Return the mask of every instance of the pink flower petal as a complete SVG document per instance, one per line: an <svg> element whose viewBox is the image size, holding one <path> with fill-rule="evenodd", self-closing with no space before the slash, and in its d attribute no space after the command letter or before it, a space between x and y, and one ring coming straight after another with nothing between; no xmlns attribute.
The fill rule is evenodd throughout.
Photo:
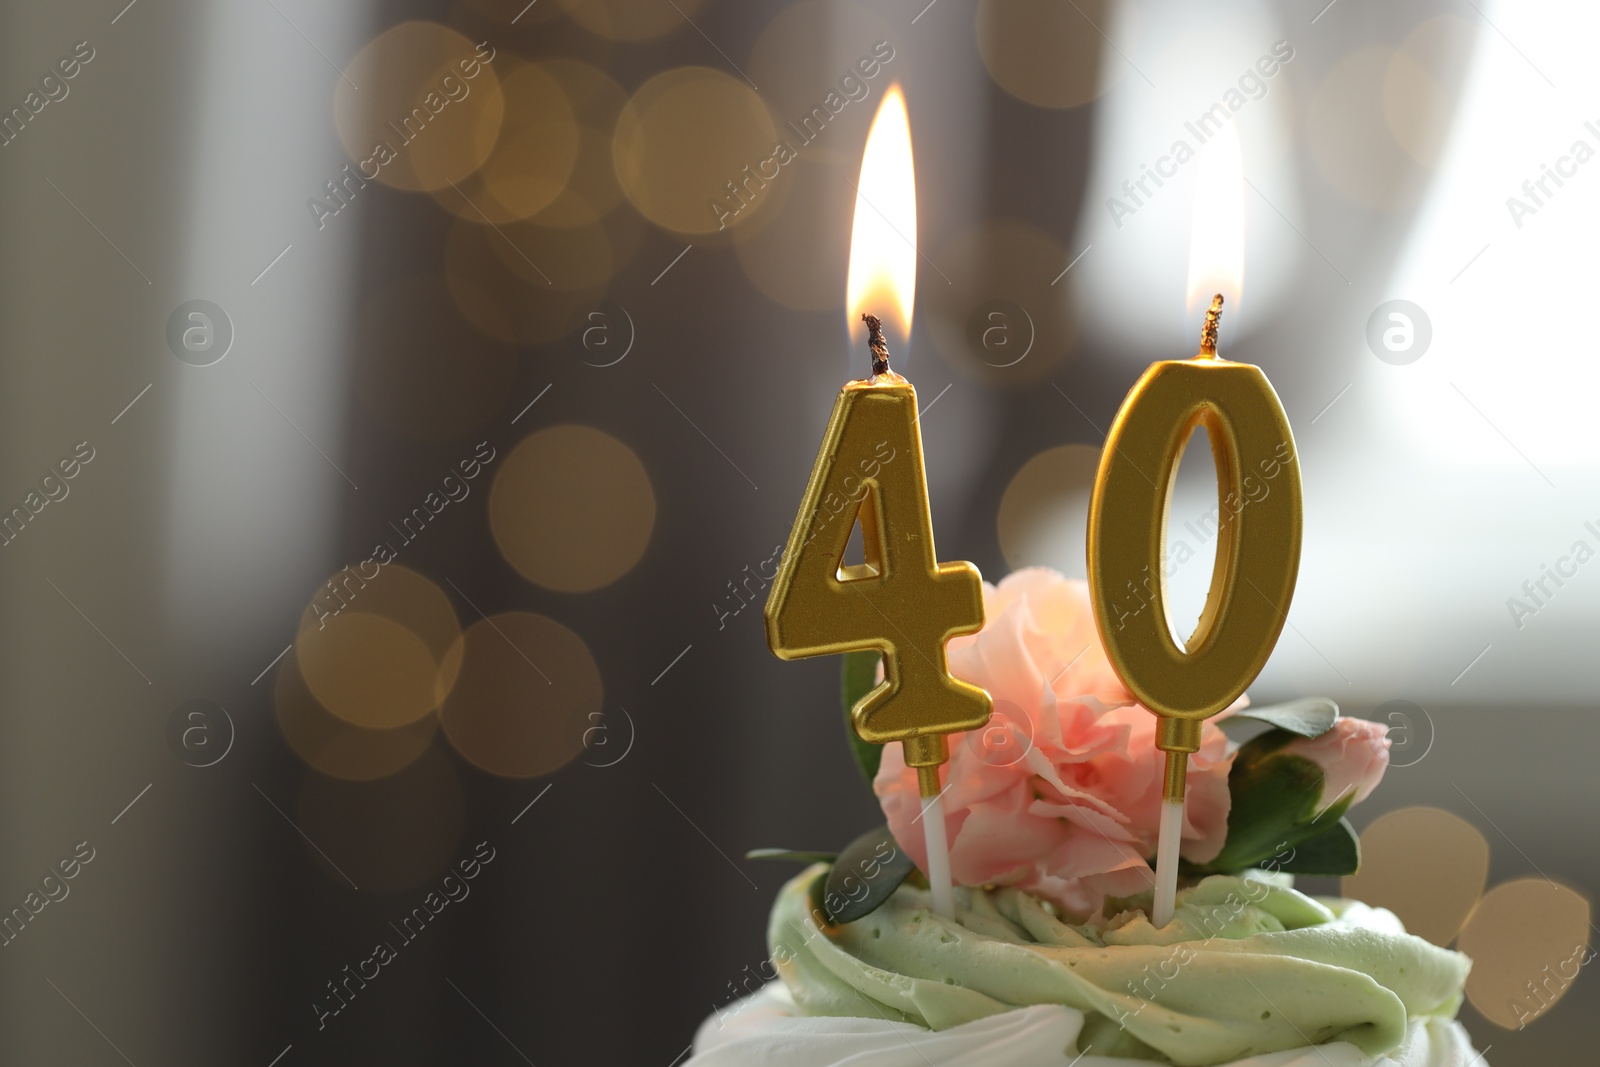
<svg viewBox="0 0 1600 1067"><path fill-rule="evenodd" d="M984 588L987 624L979 634L954 639L946 646L952 673L991 692L997 710L988 728L951 737L944 798L954 877L966 884L1015 883L1056 901L1075 915L1091 914L1105 895L1129 895L1147 890L1151 876L1145 859L1155 851L1164 757L1154 746L1156 717L1135 703L1113 671L1097 636L1086 585L1043 568L1027 568ZM1188 799L1181 854L1198 863L1214 858L1223 846L1231 798L1227 786L1234 751L1213 721L1202 725L1202 749L1190 757ZM917 780L896 744L886 750L874 787L894 836L920 866L925 860Z"/></svg>

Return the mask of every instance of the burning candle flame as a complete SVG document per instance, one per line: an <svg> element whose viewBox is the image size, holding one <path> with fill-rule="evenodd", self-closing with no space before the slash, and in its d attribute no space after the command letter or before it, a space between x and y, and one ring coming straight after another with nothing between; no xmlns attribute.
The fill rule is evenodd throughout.
<svg viewBox="0 0 1600 1067"><path fill-rule="evenodd" d="M909 338L912 319L917 253L915 182L908 116L902 91L896 83L888 89L872 123L864 152L855 207L847 282L847 317L853 337L865 329L859 321L861 313L873 313L898 332L901 344Z"/></svg>
<svg viewBox="0 0 1600 1067"><path fill-rule="evenodd" d="M1243 178L1240 146L1234 122L1226 122L1202 147L1197 164L1187 285L1187 306L1190 316L1209 306L1215 294L1222 294L1233 321L1237 321L1243 269Z"/></svg>

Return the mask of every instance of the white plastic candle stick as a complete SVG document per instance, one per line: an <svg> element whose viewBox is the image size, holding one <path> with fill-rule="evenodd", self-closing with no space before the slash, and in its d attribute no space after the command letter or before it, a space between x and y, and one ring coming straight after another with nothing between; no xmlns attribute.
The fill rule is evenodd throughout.
<svg viewBox="0 0 1600 1067"><path fill-rule="evenodd" d="M927 857L927 874L935 912L946 919L955 919L953 888L946 832L946 820L941 794L922 798L922 819Z"/></svg>
<svg viewBox="0 0 1600 1067"><path fill-rule="evenodd" d="M1185 810L1184 801L1163 801L1160 822L1152 920L1156 928L1163 928L1171 922L1174 913L1180 842Z"/></svg>

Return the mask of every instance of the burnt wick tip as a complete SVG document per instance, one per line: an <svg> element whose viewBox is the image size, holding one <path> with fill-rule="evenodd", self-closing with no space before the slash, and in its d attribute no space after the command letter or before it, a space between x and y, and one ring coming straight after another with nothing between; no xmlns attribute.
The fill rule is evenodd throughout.
<svg viewBox="0 0 1600 1067"><path fill-rule="evenodd" d="M872 359L872 375L877 376L887 373L889 366L889 355L883 332L881 318L864 312L860 319L867 325L869 332L868 344Z"/></svg>
<svg viewBox="0 0 1600 1067"><path fill-rule="evenodd" d="M1219 327L1224 299L1221 294L1216 294L1206 314L1202 330L1200 349L1202 354L1215 355L1217 351Z"/></svg>

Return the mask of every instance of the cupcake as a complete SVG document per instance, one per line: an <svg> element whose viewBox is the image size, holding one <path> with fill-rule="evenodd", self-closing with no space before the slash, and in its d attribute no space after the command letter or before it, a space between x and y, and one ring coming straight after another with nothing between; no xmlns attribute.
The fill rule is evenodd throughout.
<svg viewBox="0 0 1600 1067"><path fill-rule="evenodd" d="M937 915L918 869L925 861L916 778L897 749L856 745L888 822L833 859L811 864L782 888L771 913L762 985L713 1013L696 1032L692 1067L958 1067L1120 1067L1139 1063L1211 1067L1463 1067L1485 1063L1456 1019L1471 961L1407 933L1393 913L1350 900L1311 897L1294 889L1294 876L1353 874L1360 857L1345 811L1371 794L1389 762L1384 726L1339 716L1331 702L1312 700L1260 710L1241 705L1205 724L1201 748L1192 758L1181 852L1184 876L1173 920L1159 930L1149 921L1162 777L1153 716L1123 688L1098 641L1085 584L1036 567L984 588L987 623L980 633L948 642L951 673L991 692L996 712L985 729L951 737L944 800L957 907L952 919Z"/></svg>

